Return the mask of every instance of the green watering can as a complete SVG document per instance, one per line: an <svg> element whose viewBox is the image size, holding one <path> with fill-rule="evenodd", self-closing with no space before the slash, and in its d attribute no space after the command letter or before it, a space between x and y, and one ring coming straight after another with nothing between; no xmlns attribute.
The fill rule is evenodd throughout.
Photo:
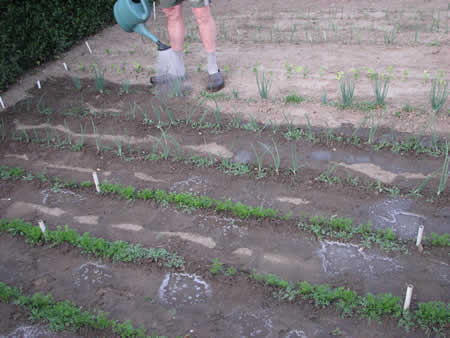
<svg viewBox="0 0 450 338"><path fill-rule="evenodd" d="M152 40L158 47L158 51L163 51L171 48L168 46L163 43L157 38L146 28L145 23L149 18L151 16L152 10L148 0L118 0L114 6L114 15L117 22L125 32L136 32Z"/></svg>

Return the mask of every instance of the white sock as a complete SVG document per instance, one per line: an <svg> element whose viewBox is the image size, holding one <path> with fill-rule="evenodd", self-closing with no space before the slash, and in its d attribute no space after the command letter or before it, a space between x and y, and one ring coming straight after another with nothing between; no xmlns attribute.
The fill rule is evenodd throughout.
<svg viewBox="0 0 450 338"><path fill-rule="evenodd" d="M184 54L184 51L182 50L180 51L174 51L175 58L173 68L173 72L169 72L172 73L173 75L180 76L184 76L185 74Z"/></svg>
<svg viewBox="0 0 450 338"><path fill-rule="evenodd" d="M216 61L216 52L212 52L207 54L208 56L208 73L211 75L217 73L219 70Z"/></svg>

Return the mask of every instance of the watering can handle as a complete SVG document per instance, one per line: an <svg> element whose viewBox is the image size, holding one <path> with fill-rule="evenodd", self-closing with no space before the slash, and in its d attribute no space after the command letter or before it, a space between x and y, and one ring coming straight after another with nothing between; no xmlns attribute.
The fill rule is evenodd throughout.
<svg viewBox="0 0 450 338"><path fill-rule="evenodd" d="M141 0L141 4L142 4L144 10L144 14L142 15L142 19L145 20L147 20L149 17L151 13L150 12L150 6L148 0Z"/></svg>

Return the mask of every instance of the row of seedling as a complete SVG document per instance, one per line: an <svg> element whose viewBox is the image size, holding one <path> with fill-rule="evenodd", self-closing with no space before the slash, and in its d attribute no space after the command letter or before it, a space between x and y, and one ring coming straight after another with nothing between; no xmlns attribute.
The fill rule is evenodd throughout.
<svg viewBox="0 0 450 338"><path fill-rule="evenodd" d="M99 182L100 193L131 201L135 200L152 201L165 204L171 204L179 208L200 209L209 209L219 213L228 212L241 219L245 220L249 218L262 219L284 220L291 224L298 224L298 228L308 230L318 226L325 228L330 227L335 231L339 231L338 240L350 240L357 234L367 235L366 241L374 243L385 249L393 248L404 243L391 231L374 230L368 225L358 227L351 219L331 217L331 219L295 217L290 213L283 213L276 209L271 208L255 207L238 202L233 202L229 200L220 200L190 193L174 193L159 189L145 189L139 190L135 187L130 185L113 184L106 182ZM92 189L94 184L88 181L79 183L73 182L64 182L58 178L38 177L26 172L21 168L0 167L0 178L6 180L24 180L28 182L36 180L52 183L57 182L59 187L74 190L86 188ZM448 234L440 235L435 234L433 245L439 245L450 246ZM321 231L324 237L335 238L334 234ZM380 245L380 239L384 244Z"/></svg>

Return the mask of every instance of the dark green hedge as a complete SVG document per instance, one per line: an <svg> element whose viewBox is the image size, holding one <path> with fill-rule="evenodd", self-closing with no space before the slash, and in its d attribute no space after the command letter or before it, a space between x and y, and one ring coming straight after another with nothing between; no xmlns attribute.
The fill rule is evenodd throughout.
<svg viewBox="0 0 450 338"><path fill-rule="evenodd" d="M23 72L35 66L51 59L56 55L66 50L76 42L85 37L94 34L107 25L114 22L113 11L114 0L24 0L18 1L0 0L0 91L7 89Z"/></svg>

